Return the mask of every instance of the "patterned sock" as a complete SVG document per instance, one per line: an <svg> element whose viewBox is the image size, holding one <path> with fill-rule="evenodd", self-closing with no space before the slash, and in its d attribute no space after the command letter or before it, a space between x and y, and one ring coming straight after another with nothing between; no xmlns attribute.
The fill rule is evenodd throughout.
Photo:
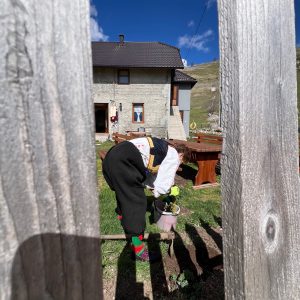
<svg viewBox="0 0 300 300"><path fill-rule="evenodd" d="M143 235L138 235L140 236L134 236L131 238L132 242L132 248L135 254L135 255L140 256L143 252L145 248L145 246L143 242Z"/></svg>
<svg viewBox="0 0 300 300"><path fill-rule="evenodd" d="M115 212L117 215L118 220L120 220L121 222L122 218L122 214L121 210L118 206L115 208Z"/></svg>

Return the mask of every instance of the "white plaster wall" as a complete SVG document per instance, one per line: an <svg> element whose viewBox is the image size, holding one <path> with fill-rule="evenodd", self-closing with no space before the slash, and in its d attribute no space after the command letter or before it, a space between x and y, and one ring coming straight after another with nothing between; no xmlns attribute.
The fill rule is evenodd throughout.
<svg viewBox="0 0 300 300"><path fill-rule="evenodd" d="M170 92L171 73L169 70L157 69L130 69L130 85L121 85L117 84L117 80L118 70L109 68L99 68L94 70L94 74L93 97L94 103L109 103L110 107L114 102L118 110L119 119L118 126L113 128L110 123L110 132L117 131L124 133L127 131L136 131L140 127L144 127L146 131L155 136L163 137L167 137L168 118L169 114ZM144 103L144 117L145 123L132 123L132 103ZM119 111L120 103L122 103L122 111Z"/></svg>
<svg viewBox="0 0 300 300"><path fill-rule="evenodd" d="M191 85L189 84L181 84L179 87L178 102L179 110L182 111L183 111L183 124L185 132L187 137L189 137L189 133L190 115L190 111L191 91Z"/></svg>

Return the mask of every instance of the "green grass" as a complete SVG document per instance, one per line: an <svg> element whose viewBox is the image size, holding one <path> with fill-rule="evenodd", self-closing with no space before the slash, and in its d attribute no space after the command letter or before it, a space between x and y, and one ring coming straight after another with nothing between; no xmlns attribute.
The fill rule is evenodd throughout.
<svg viewBox="0 0 300 300"><path fill-rule="evenodd" d="M196 227L201 227L201 220L213 227L219 226L218 225L215 219L216 217L220 217L221 212L220 193L220 187L198 190L193 190L191 183L188 186L181 190L181 194L178 200L177 200L180 207L187 209L190 213L186 215L180 216L178 218L177 230L180 232L183 232L187 223Z"/></svg>

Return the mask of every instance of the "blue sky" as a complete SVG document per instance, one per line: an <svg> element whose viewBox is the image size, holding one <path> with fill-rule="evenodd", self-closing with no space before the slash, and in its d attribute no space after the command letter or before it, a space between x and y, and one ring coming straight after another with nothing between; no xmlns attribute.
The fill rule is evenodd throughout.
<svg viewBox="0 0 300 300"><path fill-rule="evenodd" d="M91 28L92 40L97 41L118 41L120 33L125 35L125 41L132 42L145 42L158 41L178 47L180 50L182 59L186 61L188 65L209 62L219 58L218 37L217 0L146 0L92 0L90 9L91 13ZM296 43L300 48L300 0L295 0L296 26Z"/></svg>

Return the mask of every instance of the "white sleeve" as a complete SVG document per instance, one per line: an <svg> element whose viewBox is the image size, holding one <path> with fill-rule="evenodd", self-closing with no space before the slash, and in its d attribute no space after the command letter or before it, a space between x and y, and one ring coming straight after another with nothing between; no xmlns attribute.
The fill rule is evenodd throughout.
<svg viewBox="0 0 300 300"><path fill-rule="evenodd" d="M168 150L167 154L165 158L162 162L158 170L157 176L155 181L154 182L154 188L153 193L156 198L157 198L161 195L168 193L170 189L174 183L176 172L180 164L178 153L173 147L168 146Z"/></svg>

